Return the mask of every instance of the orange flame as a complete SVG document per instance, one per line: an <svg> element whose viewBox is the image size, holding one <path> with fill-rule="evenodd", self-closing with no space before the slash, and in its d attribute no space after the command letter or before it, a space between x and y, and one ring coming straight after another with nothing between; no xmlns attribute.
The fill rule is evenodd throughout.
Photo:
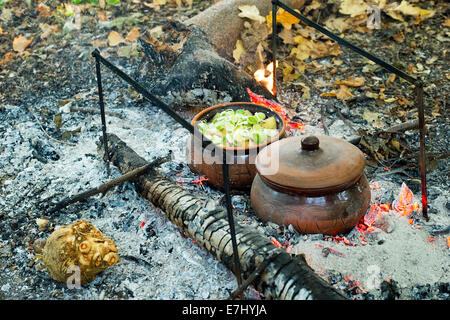
<svg viewBox="0 0 450 320"><path fill-rule="evenodd" d="M396 211L402 216L407 216L412 215L413 211L417 211L419 210L419 206L417 202L414 202L414 195L410 189L409 189L405 183L403 183L402 186L401 191L397 200L393 203L392 208Z"/></svg>
<svg viewBox="0 0 450 320"><path fill-rule="evenodd" d="M276 91L273 85L273 75L274 77L273 70L273 62L272 62L265 68L258 69L254 74L254 77L258 82L266 87L268 91L275 95L275 91ZM277 67L278 65L278 60L276 63Z"/></svg>

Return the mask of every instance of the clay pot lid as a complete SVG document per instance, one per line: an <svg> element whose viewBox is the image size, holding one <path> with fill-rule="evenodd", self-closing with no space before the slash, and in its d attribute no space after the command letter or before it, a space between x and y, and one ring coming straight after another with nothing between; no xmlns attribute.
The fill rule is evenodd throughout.
<svg viewBox="0 0 450 320"><path fill-rule="evenodd" d="M294 191L335 191L345 189L357 182L362 174L365 166L365 159L362 152L355 146L343 140L327 136L311 136L303 137L295 136L276 141L262 150L256 158L256 167L260 176L265 182L278 187L277 189L286 189Z"/></svg>

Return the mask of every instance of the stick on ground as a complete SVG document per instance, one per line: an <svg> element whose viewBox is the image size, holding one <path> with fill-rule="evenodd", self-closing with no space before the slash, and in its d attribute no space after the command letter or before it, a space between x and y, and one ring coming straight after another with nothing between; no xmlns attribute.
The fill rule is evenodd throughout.
<svg viewBox="0 0 450 320"><path fill-rule="evenodd" d="M59 202L51 209L46 213L51 214L64 208L70 204L80 201L100 193L105 194L109 190L115 186L121 184L125 182L133 179L145 173L148 169L153 168L162 164L163 163L168 161L168 157L162 157L164 158L159 158L152 162L135 169L103 184L99 186L89 190L73 196L66 198Z"/></svg>

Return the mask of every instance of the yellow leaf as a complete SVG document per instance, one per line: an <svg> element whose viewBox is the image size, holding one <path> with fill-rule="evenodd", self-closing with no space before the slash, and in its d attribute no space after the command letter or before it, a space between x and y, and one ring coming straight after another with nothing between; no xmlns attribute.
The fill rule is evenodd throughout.
<svg viewBox="0 0 450 320"><path fill-rule="evenodd" d="M321 93L320 96L323 97L336 97L336 90L332 90L331 92Z"/></svg>
<svg viewBox="0 0 450 320"><path fill-rule="evenodd" d="M444 21L443 26L448 27L450 28L450 18L448 18Z"/></svg>
<svg viewBox="0 0 450 320"><path fill-rule="evenodd" d="M397 98L391 98L383 100L387 103L391 103L397 100Z"/></svg>
<svg viewBox="0 0 450 320"><path fill-rule="evenodd" d="M131 42L136 42L140 35L139 29L135 28L132 28L128 34L127 33L126 39L130 41Z"/></svg>
<svg viewBox="0 0 450 320"><path fill-rule="evenodd" d="M283 9L279 8L276 15L277 19L277 23L281 23L285 29L291 29L292 25L300 22L300 20ZM267 19L267 25L272 28L272 13L271 13L267 16L266 21ZM297 10L296 10L295 11L299 13L301 12Z"/></svg>
<svg viewBox="0 0 450 320"><path fill-rule="evenodd" d="M352 17L357 16L363 14L365 14L369 6L364 0L343 0L341 3L339 11L340 13L349 15Z"/></svg>
<svg viewBox="0 0 450 320"><path fill-rule="evenodd" d="M384 6L384 11L390 16L395 19L400 21L404 21L403 15L408 15L416 17L416 24L427 18L431 17L435 14L435 10L430 10L422 9L418 7L408 4L408 1L403 0L400 5L397 6L395 2L389 5Z"/></svg>
<svg viewBox="0 0 450 320"><path fill-rule="evenodd" d="M338 99L344 101L353 98L354 96L349 90L347 86L343 85L340 85L340 88L337 90L333 90L329 92L325 93L321 93L320 96L325 97L335 97Z"/></svg>
<svg viewBox="0 0 450 320"><path fill-rule="evenodd" d="M239 17L243 18L247 18L251 20L257 21L261 23L263 23L265 21L264 17L261 16L258 8L254 5L242 5L238 7L241 12L240 14L239 12Z"/></svg>
<svg viewBox="0 0 450 320"><path fill-rule="evenodd" d="M300 45L297 47L295 47L291 50L290 55L290 56L294 56L299 60L303 60L301 61L308 59L310 55L310 50L305 50L305 48L301 48Z"/></svg>
<svg viewBox="0 0 450 320"><path fill-rule="evenodd" d="M111 31L108 37L108 42L110 46L116 46L121 43L124 42L124 38L117 32L115 31Z"/></svg>
<svg viewBox="0 0 450 320"><path fill-rule="evenodd" d="M339 59L333 58L332 60L334 64L334 65L339 66L343 64L343 61Z"/></svg>
<svg viewBox="0 0 450 320"><path fill-rule="evenodd" d="M375 93L368 91L367 93L366 91L366 96L370 98L378 99L379 95L376 93Z"/></svg>
<svg viewBox="0 0 450 320"><path fill-rule="evenodd" d="M241 56L246 53L246 51L243 45L242 40L237 40L235 49L233 52L233 57L235 60L235 62L239 62Z"/></svg>
<svg viewBox="0 0 450 320"><path fill-rule="evenodd" d="M361 86L365 83L365 79L361 77L359 78L353 79L349 78L341 81L337 81L333 84L340 85L344 85L350 87L357 87Z"/></svg>
<svg viewBox="0 0 450 320"><path fill-rule="evenodd" d="M33 40L33 38L29 39L23 36L18 36L20 37L16 37L13 41L13 50L17 52L22 52L30 45Z"/></svg>
<svg viewBox="0 0 450 320"><path fill-rule="evenodd" d="M394 10L398 11L405 15L428 17L429 17L433 16L435 12L432 10L427 10L416 7L407 3L407 1L403 0L400 5L396 8Z"/></svg>

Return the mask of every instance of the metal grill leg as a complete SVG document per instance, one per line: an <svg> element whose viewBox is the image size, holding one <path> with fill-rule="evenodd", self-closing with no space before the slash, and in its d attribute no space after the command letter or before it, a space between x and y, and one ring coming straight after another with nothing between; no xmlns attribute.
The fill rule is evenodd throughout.
<svg viewBox="0 0 450 320"><path fill-rule="evenodd" d="M110 158L108 148L106 129L106 122L105 115L104 102L102 86L101 75L101 68L99 59L96 55L95 57L96 61L96 68L97 80L98 88L99 102L101 114L101 115L103 138L106 160L107 175L109 176L110 174Z"/></svg>
<svg viewBox="0 0 450 320"><path fill-rule="evenodd" d="M227 154L226 150L223 150L223 162L222 167L224 183L224 187L226 203L227 215L230 228L233 252L233 260L234 272L237 278L238 286L241 286L242 282L241 266L240 264L237 247L237 242L236 237L234 220L233 216L231 199L229 183L229 166L227 162Z"/></svg>

